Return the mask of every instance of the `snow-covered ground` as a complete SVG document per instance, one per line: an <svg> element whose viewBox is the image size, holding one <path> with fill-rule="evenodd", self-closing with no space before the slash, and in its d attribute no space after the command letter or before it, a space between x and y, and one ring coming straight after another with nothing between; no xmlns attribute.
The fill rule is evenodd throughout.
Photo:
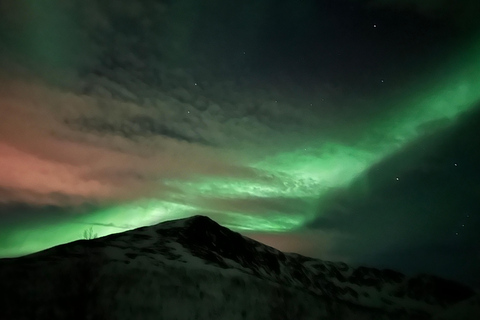
<svg viewBox="0 0 480 320"><path fill-rule="evenodd" d="M0 260L0 290L5 293L0 310L0 319L229 319L433 319L480 319L480 302L478 296L473 296L467 288L448 282L443 287L459 291L455 297L436 292L430 288L441 288L442 281L430 277L408 278L396 272L365 268L354 269L342 263L327 262L294 254L286 254L235 233L204 217L195 217L142 228L97 239L77 241L22 258Z"/></svg>

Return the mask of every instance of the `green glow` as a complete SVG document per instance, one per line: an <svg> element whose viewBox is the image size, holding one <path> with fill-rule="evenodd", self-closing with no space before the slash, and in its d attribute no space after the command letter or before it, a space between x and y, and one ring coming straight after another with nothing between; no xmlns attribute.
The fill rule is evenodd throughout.
<svg viewBox="0 0 480 320"><path fill-rule="evenodd" d="M74 241L83 238L83 231L91 227L99 237L114 233L122 232L131 229L147 225L155 224L161 221L171 220L190 216L196 213L196 208L169 202L150 200L135 202L127 205L109 208L104 210L99 210L91 213L86 216L79 216L65 221L44 223L44 225L23 225L17 228L15 227L8 230L0 230L0 234L6 237L9 245L0 248L0 257L7 256L15 256L22 255L38 251L63 243Z"/></svg>
<svg viewBox="0 0 480 320"><path fill-rule="evenodd" d="M258 179L254 181L250 180L237 180L226 178L211 178L205 177L186 182L176 181L170 181L168 184L182 189L186 194L195 194L203 196L240 197L274 197L278 196L291 197L300 197L313 195L311 188L318 187L312 179L307 177L303 178L295 178L288 174L277 172L271 172L276 174L275 179L267 180Z"/></svg>
<svg viewBox="0 0 480 320"><path fill-rule="evenodd" d="M132 203L94 212L86 217L79 218L43 227L25 227L7 233L8 246L0 249L0 256L18 255L39 250L57 244L81 238L84 230L91 226L100 236L166 220L186 217L195 214L209 214L215 216L219 222L236 230L279 232L287 232L299 227L316 213L315 208L332 189L346 187L373 165L404 147L409 143L422 136L421 126L432 121L445 120L453 123L458 115L472 108L480 99L480 41L478 41L455 60L445 65L445 76L427 80L423 86L407 89L402 96L410 97L400 101L384 100L378 103L395 105L386 109L391 110L374 117L362 127L342 128L350 131L357 139L348 143L333 140L318 142L322 137L309 137L304 144L244 165L258 172L256 177L245 179L222 177L197 176L189 180L171 180L162 182L181 191L158 200L141 200ZM221 198L225 200L246 199L258 200L274 198L283 199L305 199L305 205L288 214L272 209L261 214L233 211L224 211L210 207L207 199ZM117 226L107 226L112 222Z"/></svg>
<svg viewBox="0 0 480 320"><path fill-rule="evenodd" d="M234 230L243 231L256 231L261 230L269 232L285 232L293 229L305 222L305 218L300 215L294 215L288 216L284 215L268 216L253 216L240 213L237 214L227 213L228 221L222 224Z"/></svg>
<svg viewBox="0 0 480 320"><path fill-rule="evenodd" d="M255 164L254 167L264 170L268 170L273 167L281 175L297 184L301 182L299 186L305 194L314 194L334 188L345 186L354 179L356 175L364 170L371 164L375 156L363 150L339 144L328 143L318 146L312 146L308 148L303 148L280 154Z"/></svg>
<svg viewBox="0 0 480 320"><path fill-rule="evenodd" d="M190 195L233 197L317 197L319 201L331 189L346 187L370 167L384 158L398 151L409 143L422 136L421 125L443 119L452 123L458 115L470 109L480 98L479 82L480 76L480 40L444 68L448 76L428 81L423 86L411 88L403 95L411 98L393 102L386 100L380 103L396 105L387 109L396 111L378 115L361 130L357 129L358 140L349 144L331 141L325 143L307 142L304 146L285 152L273 155L258 162L249 164L251 168L259 170L259 179L255 181L227 179L204 177L186 182L175 181L169 182ZM301 225L314 211L304 212L300 209L295 214L301 214L302 218L292 221L288 216L271 224L266 224L262 217L245 217L244 225L249 225L244 230L267 231L275 224L276 231L290 230ZM273 179L262 179L262 177L276 177Z"/></svg>

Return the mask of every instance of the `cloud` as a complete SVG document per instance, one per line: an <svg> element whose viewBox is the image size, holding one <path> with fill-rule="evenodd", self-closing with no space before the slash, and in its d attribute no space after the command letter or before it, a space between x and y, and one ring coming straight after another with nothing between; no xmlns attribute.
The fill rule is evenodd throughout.
<svg viewBox="0 0 480 320"><path fill-rule="evenodd" d="M2 155L0 172L2 189L9 190L1 201L43 201L47 204L57 203L59 194L65 195L62 201L126 201L142 197L163 197L164 193L177 192L162 182L168 180L185 180L192 176L209 176L264 181L263 173L250 167L250 163L264 154L287 147L295 139L299 141L306 136L312 116L306 116L285 102L281 105L270 98L254 92L248 95L230 84L217 83L212 92L195 90L195 84L182 84L170 91L158 91L146 87L143 96L116 94L124 89L137 93L136 83L129 87L101 78L90 78L92 86L100 90L88 93L77 92L77 88L58 88L36 77L27 78L9 75L2 77L1 108L3 116L0 120L0 147ZM189 99L175 94L177 88L189 93ZM254 112L249 111L252 105L258 106ZM204 107L198 106L198 100L203 101Z"/></svg>
<svg viewBox="0 0 480 320"><path fill-rule="evenodd" d="M473 67L462 65L454 70L467 70L470 78L442 75L440 87L449 89L447 95L424 84L400 90L411 99L395 102L362 100L342 87L323 83L295 84L287 77L280 80L266 69L251 71L251 67L276 58L289 64L303 50L315 53L309 59L326 67L308 71L332 78L343 69L329 57L346 48L335 41L320 41L318 47L312 47L310 41L318 42L317 31L308 30L315 19L308 8L291 17L292 8L281 7L276 21L266 30L262 26L274 3L262 3L253 18L249 5L242 6L243 11L215 2L175 1L167 4L152 0L139 2L58 1L44 5L22 0L8 5L9 18L0 22L0 35L6 44L0 51L0 204L6 208L20 203L47 217L51 208L55 219L79 208L82 219L70 221L66 232L63 223L52 224L59 238L41 243L51 245L81 236L83 222L112 233L117 227L138 226L194 214L206 214L231 227L248 231L255 238L282 249L328 259L354 261L368 255L388 251L409 236L405 246L428 242L433 237L442 235L455 220L449 215L430 231L430 222L449 208L445 191L436 177L444 163L421 163L443 140L428 141L376 165L350 187L345 186L373 163L422 135L428 135L451 124L450 118L476 96ZM301 42L293 32L280 40L270 39L285 22L308 35ZM297 229L316 213L323 215L303 229ZM21 243L11 231L10 253ZM422 5L420 11L438 12L442 7ZM428 194L429 183L442 198ZM333 29L337 26L326 18L324 24ZM273 62L273 67L283 69L283 63ZM37 237L45 237L39 227ZM401 182L392 185L399 174ZM291 45L285 52L276 51Z"/></svg>
<svg viewBox="0 0 480 320"><path fill-rule="evenodd" d="M168 5L157 2L106 4L95 1L52 1L44 6L21 0L15 5L6 5L12 17L1 25L8 40L0 55L2 66L0 100L0 150L2 154L0 173L1 202L28 202L40 204L71 205L86 202L102 203L121 202L144 198L171 198L171 194L186 192L168 182L185 181L193 177L238 178L265 183L262 171L250 166L267 155L277 153L303 141L312 134L324 130L318 128L319 123L331 127L331 119L308 111L311 105L272 85L251 85L237 76L221 77L206 67L191 67L186 58L175 59L188 53L189 34L195 31L194 22L188 22L194 9L189 1ZM66 54L64 63L58 62L55 56Z"/></svg>
<svg viewBox="0 0 480 320"><path fill-rule="evenodd" d="M94 98L62 92L38 84L14 83L9 80L4 85L5 90L0 98L2 102L1 137L1 186L6 189L47 195L57 193L61 193L92 200L109 199L127 199L153 192L159 179L187 175L192 172L213 174L233 170L235 165L224 163L220 160L222 154L212 148L182 142L166 136L142 137L135 142L114 131L104 134L90 130L75 130L66 124L66 119L98 114L103 112ZM109 102L111 107L108 118L115 122L121 121L122 113L143 113L137 105ZM156 146L158 151L152 151Z"/></svg>

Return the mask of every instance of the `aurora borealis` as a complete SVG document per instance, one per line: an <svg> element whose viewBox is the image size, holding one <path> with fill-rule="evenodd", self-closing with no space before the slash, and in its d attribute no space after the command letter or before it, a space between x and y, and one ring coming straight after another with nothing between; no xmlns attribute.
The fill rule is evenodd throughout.
<svg viewBox="0 0 480 320"><path fill-rule="evenodd" d="M322 258L390 267L407 272L430 272L467 280L480 263L480 240L473 230L480 225L476 197L480 198L479 174L475 164L480 154L474 151L479 131L468 119L478 119L480 94L480 31L475 13L480 7L465 0L453 6L449 1L361 1L266 1L229 4L217 0L147 1L39 1L22 0L11 4L1 3L0 104L0 256L17 256L81 238L87 227L101 235L197 214L207 215L224 225L277 248Z"/></svg>

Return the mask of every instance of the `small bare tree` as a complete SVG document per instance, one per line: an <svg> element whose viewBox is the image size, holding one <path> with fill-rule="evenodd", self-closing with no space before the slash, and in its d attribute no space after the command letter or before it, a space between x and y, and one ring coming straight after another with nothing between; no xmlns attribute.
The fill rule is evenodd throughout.
<svg viewBox="0 0 480 320"><path fill-rule="evenodd" d="M87 240L91 240L96 238L98 237L97 233L93 233L93 230L91 226L89 229L84 230L83 237L83 239Z"/></svg>

